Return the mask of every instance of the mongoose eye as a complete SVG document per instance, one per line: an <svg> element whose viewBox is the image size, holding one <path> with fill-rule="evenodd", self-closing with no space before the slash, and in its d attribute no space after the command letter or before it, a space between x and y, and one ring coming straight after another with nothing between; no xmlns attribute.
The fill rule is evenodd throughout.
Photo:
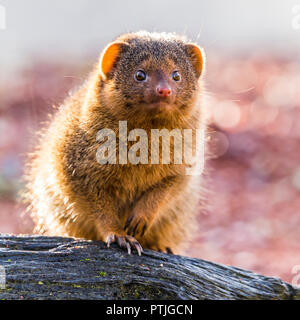
<svg viewBox="0 0 300 320"><path fill-rule="evenodd" d="M144 71L140 70L138 70L135 74L135 79L138 81L145 81L147 77L146 73Z"/></svg>
<svg viewBox="0 0 300 320"><path fill-rule="evenodd" d="M172 77L174 81L180 81L181 79L180 73L178 71L174 71L172 74Z"/></svg>

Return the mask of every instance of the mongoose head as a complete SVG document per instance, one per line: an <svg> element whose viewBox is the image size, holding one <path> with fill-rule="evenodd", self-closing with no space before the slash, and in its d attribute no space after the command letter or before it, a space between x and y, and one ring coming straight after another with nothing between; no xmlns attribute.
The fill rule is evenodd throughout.
<svg viewBox="0 0 300 320"><path fill-rule="evenodd" d="M100 97L103 103L118 115L123 115L124 119L141 115L149 117L169 117L179 115L186 115L194 106L199 95L200 79L204 70L205 59L203 50L197 45L189 42L184 38L174 34L139 32L122 35L104 49L100 59L99 70L101 81Z"/></svg>

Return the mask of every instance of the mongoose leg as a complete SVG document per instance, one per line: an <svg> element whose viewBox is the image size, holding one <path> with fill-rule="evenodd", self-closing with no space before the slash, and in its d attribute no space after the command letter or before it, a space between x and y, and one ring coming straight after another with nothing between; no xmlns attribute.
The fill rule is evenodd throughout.
<svg viewBox="0 0 300 320"><path fill-rule="evenodd" d="M109 248L110 244L116 242L119 246L119 247L128 251L128 254L131 254L131 248L135 249L140 256L143 251L142 247L139 243L134 237L127 234L122 228L117 216L113 202L113 198L107 193L103 192L101 198L101 203L98 203L98 209L99 211L96 217L96 223L100 238L106 242Z"/></svg>
<svg viewBox="0 0 300 320"><path fill-rule="evenodd" d="M170 194L175 194L180 188L184 179L180 176L178 177L171 177L166 179L162 182L157 184L140 199L135 206L132 212L129 216L125 225L124 230L130 235L134 237L139 236L143 237L147 230L151 228L156 219L161 208L167 204L169 200Z"/></svg>

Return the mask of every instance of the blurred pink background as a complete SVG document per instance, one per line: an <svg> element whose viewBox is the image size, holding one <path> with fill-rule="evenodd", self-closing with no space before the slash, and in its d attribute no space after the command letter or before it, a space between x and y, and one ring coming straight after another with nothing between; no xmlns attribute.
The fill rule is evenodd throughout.
<svg viewBox="0 0 300 320"><path fill-rule="evenodd" d="M203 210L199 210L199 229L188 253L192 256L253 270L266 275L277 276L290 282L293 276L291 272L293 266L299 264L300 240L299 226L300 222L300 128L299 124L300 108L300 61L297 57L289 58L278 58L265 54L253 56L230 57L211 53L207 68L207 91L210 117L209 142L211 153L207 163L207 207ZM81 82L88 72L89 67L62 63L52 64L44 62L36 62L22 71L16 81L7 82L1 89L0 130L0 194L1 200L0 233L31 233L33 227L30 218L22 215L24 208L16 203L16 193L22 186L20 179L23 168L24 156L34 143L34 134L42 121L52 109L52 105L61 102L70 88Z"/></svg>

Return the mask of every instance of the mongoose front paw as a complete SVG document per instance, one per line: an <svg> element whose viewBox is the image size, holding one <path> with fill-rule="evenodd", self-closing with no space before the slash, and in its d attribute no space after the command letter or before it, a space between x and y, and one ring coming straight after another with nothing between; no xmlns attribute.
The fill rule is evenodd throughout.
<svg viewBox="0 0 300 320"><path fill-rule="evenodd" d="M131 254L131 248L133 248L137 251L139 256L141 256L141 254L143 251L143 249L139 242L133 237L128 235L124 235L110 234L107 238L106 243L109 248L112 243L116 242L120 247L121 248L126 250L127 248L128 254Z"/></svg>
<svg viewBox="0 0 300 320"><path fill-rule="evenodd" d="M148 224L144 217L139 217L141 216L133 214L131 215L130 215L125 225L124 230L130 235L134 237L137 235L143 236L148 226Z"/></svg>

